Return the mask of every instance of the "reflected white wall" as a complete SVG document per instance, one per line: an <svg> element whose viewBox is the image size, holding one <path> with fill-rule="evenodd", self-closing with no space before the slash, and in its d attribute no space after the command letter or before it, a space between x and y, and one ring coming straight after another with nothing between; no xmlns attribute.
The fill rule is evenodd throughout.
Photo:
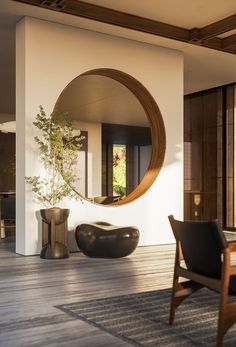
<svg viewBox="0 0 236 347"><path fill-rule="evenodd" d="M101 196L101 179L102 181L101 174L102 154L101 135L102 137L101 130L101 123L89 122L76 121L72 123L76 129L83 131L87 131L88 135L88 193L88 197ZM84 196L85 171L85 167L79 167L79 175L80 179L78 191ZM81 157L79 161L84 164L85 160ZM85 155L81 152L81 156Z"/></svg>

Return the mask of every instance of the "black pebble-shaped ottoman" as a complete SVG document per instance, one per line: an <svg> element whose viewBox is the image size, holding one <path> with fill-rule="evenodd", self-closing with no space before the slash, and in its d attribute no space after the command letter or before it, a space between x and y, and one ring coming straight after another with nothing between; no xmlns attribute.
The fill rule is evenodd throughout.
<svg viewBox="0 0 236 347"><path fill-rule="evenodd" d="M113 258L117 258L124 257L130 254L134 251L138 244L139 238L139 230L134 227L121 227L112 225L108 223L102 222L91 224L81 224L76 227L75 235L78 246L83 253L88 256L92 257Z"/></svg>

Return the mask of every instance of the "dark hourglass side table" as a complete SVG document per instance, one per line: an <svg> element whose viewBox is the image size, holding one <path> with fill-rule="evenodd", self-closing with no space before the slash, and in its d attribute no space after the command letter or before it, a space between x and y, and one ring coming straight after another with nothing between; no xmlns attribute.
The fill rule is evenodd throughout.
<svg viewBox="0 0 236 347"><path fill-rule="evenodd" d="M47 259L56 259L67 258L69 257L68 242L68 228L67 221L69 214L69 209L53 208L47 209L41 209L40 211L42 219L42 249L40 254L40 258Z"/></svg>

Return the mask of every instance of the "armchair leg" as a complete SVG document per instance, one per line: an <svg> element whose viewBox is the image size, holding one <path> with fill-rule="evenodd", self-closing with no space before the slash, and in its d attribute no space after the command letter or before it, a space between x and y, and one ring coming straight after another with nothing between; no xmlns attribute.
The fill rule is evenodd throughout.
<svg viewBox="0 0 236 347"><path fill-rule="evenodd" d="M223 338L229 328L235 323L236 323L236 301L228 302L226 303L221 297L221 302L219 314L218 328L217 337L217 347L219 347L223 346ZM226 293L226 299L227 297L228 293L227 295Z"/></svg>
<svg viewBox="0 0 236 347"><path fill-rule="evenodd" d="M225 326L225 315L226 311L227 299L228 294L227 292L228 290L225 286L224 288L224 283L223 280L220 298L219 318L218 321L217 337L216 346L218 347L222 347L223 345L223 338L226 331L227 330Z"/></svg>
<svg viewBox="0 0 236 347"><path fill-rule="evenodd" d="M217 339L217 347L223 347L223 338L228 329L236 322L236 301L228 302L228 295L230 279L230 253L228 249L225 249L223 253L223 260L222 269L221 282L220 299L219 318L218 322Z"/></svg>
<svg viewBox="0 0 236 347"><path fill-rule="evenodd" d="M172 291L171 304L170 310L169 323L171 325L173 324L175 316L175 311L177 307L175 301L175 297L178 285L179 276L178 278L178 276L174 276L173 283Z"/></svg>
<svg viewBox="0 0 236 347"><path fill-rule="evenodd" d="M172 292L171 304L169 320L169 324L172 325L174 321L175 316L175 312L179 305L187 298L192 294L203 287L202 285L191 280L179 283L179 276L175 276L174 278Z"/></svg>

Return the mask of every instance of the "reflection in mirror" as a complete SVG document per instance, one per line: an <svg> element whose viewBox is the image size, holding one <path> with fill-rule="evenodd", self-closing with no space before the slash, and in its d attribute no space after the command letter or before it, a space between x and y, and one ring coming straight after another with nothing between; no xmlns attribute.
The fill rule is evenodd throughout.
<svg viewBox="0 0 236 347"><path fill-rule="evenodd" d="M142 106L138 100L129 89L120 83L108 77L96 75L82 75L72 81L62 93L59 98L56 105L56 110L60 112L67 112L73 122L74 127L83 137L83 146L78 156L78 174L79 180L74 188L78 193L94 202L104 204L109 204L114 203L130 194L140 183L148 168L151 156L151 132L148 120Z"/></svg>

